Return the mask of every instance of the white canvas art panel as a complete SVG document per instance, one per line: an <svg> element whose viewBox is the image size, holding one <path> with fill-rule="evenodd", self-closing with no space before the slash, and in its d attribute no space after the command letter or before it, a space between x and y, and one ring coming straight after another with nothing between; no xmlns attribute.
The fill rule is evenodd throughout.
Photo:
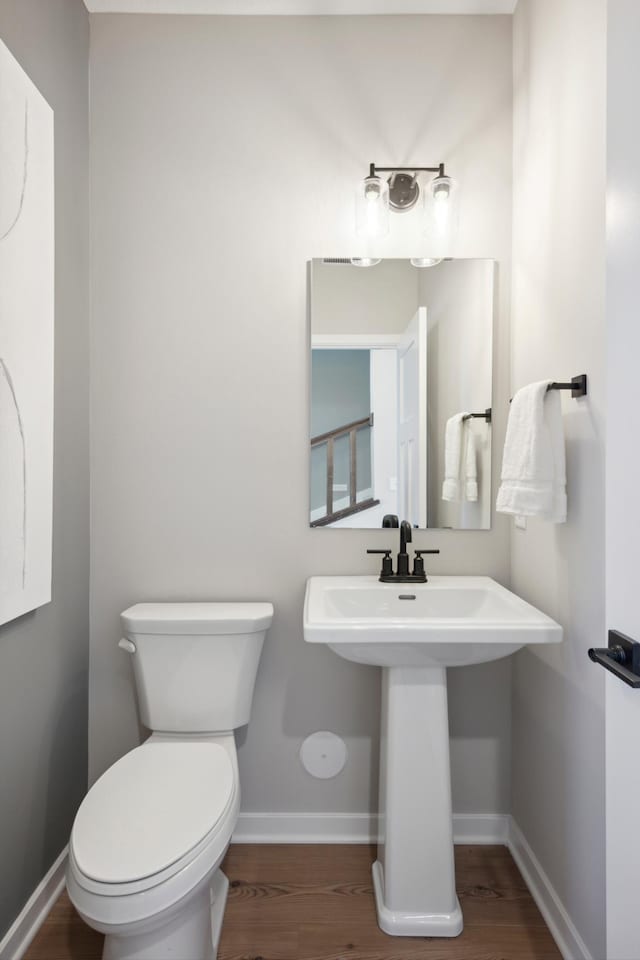
<svg viewBox="0 0 640 960"><path fill-rule="evenodd" d="M54 142L53 111L4 44L0 40L0 625L51 601L52 543L54 303Z"/></svg>

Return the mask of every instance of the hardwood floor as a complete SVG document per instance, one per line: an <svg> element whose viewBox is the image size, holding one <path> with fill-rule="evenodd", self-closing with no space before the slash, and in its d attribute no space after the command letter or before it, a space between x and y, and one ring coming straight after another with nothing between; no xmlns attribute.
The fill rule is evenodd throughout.
<svg viewBox="0 0 640 960"><path fill-rule="evenodd" d="M397 938L386 936L377 928L370 871L376 848L366 846L300 845L236 845L230 848L222 868L231 882L218 960L419 960L561 960L561 956L507 849L501 846L456 846L456 878L465 926L462 935L456 939ZM101 960L102 937L84 925L64 894L57 902L26 955L24 960Z"/></svg>

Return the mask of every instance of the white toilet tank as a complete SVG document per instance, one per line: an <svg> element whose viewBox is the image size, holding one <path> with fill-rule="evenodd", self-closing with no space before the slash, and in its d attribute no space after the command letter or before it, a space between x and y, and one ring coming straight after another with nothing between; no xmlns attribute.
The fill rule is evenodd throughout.
<svg viewBox="0 0 640 960"><path fill-rule="evenodd" d="M246 602L203 602L199 603L146 603L134 605L121 614L124 637L120 644L132 654L141 721L153 732L223 733L244 725L249 721L256 674L265 635L272 621L273 607L270 603Z"/></svg>

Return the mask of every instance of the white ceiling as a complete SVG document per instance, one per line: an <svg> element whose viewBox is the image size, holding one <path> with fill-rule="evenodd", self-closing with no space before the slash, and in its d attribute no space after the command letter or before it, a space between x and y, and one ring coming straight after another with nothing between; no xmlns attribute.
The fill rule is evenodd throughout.
<svg viewBox="0 0 640 960"><path fill-rule="evenodd" d="M84 0L87 9L94 13L202 14L267 15L321 15L414 14L513 14L518 0Z"/></svg>

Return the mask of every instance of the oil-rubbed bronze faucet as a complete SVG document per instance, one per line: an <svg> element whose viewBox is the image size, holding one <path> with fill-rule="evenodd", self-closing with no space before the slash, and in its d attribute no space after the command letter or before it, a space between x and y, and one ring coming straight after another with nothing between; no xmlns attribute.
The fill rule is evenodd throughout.
<svg viewBox="0 0 640 960"><path fill-rule="evenodd" d="M400 550L397 557L397 576L409 576L409 557L407 553L406 544L412 542L412 530L411 525L406 519L400 522Z"/></svg>
<svg viewBox="0 0 640 960"><path fill-rule="evenodd" d="M407 552L407 543L412 543L412 525L405 519L399 524L400 534L400 550L397 556L397 572L394 573L391 555L391 549L375 550L367 550L368 554L383 554L382 567L379 580L384 583L405 583L428 582L424 566L423 554L439 554L439 549L426 549L416 550L412 572L409 571L409 556Z"/></svg>

